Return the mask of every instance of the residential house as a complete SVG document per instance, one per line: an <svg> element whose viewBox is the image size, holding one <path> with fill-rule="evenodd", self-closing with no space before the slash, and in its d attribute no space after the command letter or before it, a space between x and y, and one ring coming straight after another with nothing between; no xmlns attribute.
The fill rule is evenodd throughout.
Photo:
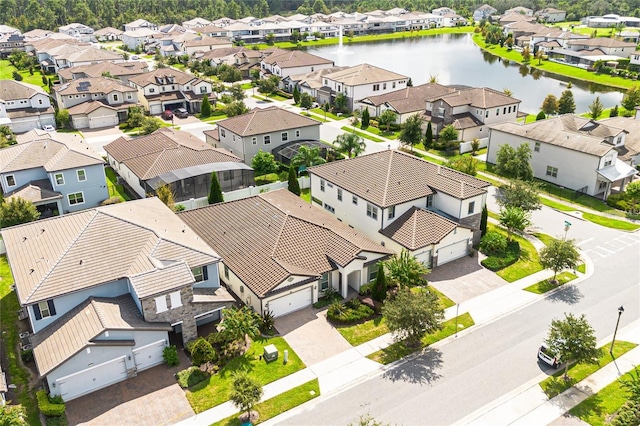
<svg viewBox="0 0 640 426"><path fill-rule="evenodd" d="M267 152L272 152L281 146L290 142L307 140L316 141L320 140L320 122L311 118L274 106L266 108L256 108L245 114L219 121L217 129L204 132L207 143L217 148L223 148L242 159L246 165L251 165L253 157L261 150Z"/></svg>
<svg viewBox="0 0 640 426"><path fill-rule="evenodd" d="M516 7L509 9L504 12L504 15L515 14L519 14L529 16L533 16L533 10L522 6L516 6Z"/></svg>
<svg viewBox="0 0 640 426"><path fill-rule="evenodd" d="M77 66L94 64L102 62L107 62L120 63L125 61L122 54L108 50L95 47L90 43L78 42L71 42L67 40L48 39L27 43L27 51L29 51L31 46L40 64L45 71L57 73L60 69Z"/></svg>
<svg viewBox="0 0 640 426"><path fill-rule="evenodd" d="M640 165L640 116L637 109L634 118L620 116L599 120L599 122L607 126L623 129L627 132L625 138L623 146L616 147L618 154L617 158L633 167Z"/></svg>
<svg viewBox="0 0 640 426"><path fill-rule="evenodd" d="M189 133L169 128L162 128L148 135L135 138L121 137L103 147L107 154L107 160L113 168L142 199L155 192L159 186L170 185L176 203L193 199L206 199L209 193L212 173L216 172L222 190L226 192L248 187L254 184L253 169L242 163L242 159L223 149L214 148Z"/></svg>
<svg viewBox="0 0 640 426"><path fill-rule="evenodd" d="M435 267L467 255L473 244L479 242L481 212L486 203L488 183L462 173L423 160L412 155L395 150L386 150L375 153L337 161L310 168L312 204L333 214L336 218L364 235L397 252L406 249L420 261L429 267Z"/></svg>
<svg viewBox="0 0 640 426"><path fill-rule="evenodd" d="M434 9L430 12L433 14L441 16L452 14L456 14L456 11L448 7L440 7L435 9Z"/></svg>
<svg viewBox="0 0 640 426"><path fill-rule="evenodd" d="M516 148L524 143L530 147L532 156L530 161L535 177L581 193L606 199L614 187L623 190L626 183L630 181L638 171L618 158L618 150L624 147L627 131L607 124L569 114L556 117L527 124L503 123L491 127L490 131L487 158L488 163L495 164L498 152L502 144Z"/></svg>
<svg viewBox="0 0 640 426"><path fill-rule="evenodd" d="M14 50L21 51L25 51L25 36L18 29L5 25L0 25L0 58L4 58L11 54Z"/></svg>
<svg viewBox="0 0 640 426"><path fill-rule="evenodd" d="M157 31L158 29L158 25L150 22L144 19L138 19L124 25L124 32L132 31L136 31L141 29L145 29Z"/></svg>
<svg viewBox="0 0 640 426"><path fill-rule="evenodd" d="M83 42L91 42L96 40L96 37L94 35L94 29L86 25L78 23L73 23L58 27L58 32L68 35L77 39Z"/></svg>
<svg viewBox="0 0 640 426"><path fill-rule="evenodd" d="M94 32L94 35L99 42L115 41L123 39L122 38L123 31L112 27L105 27Z"/></svg>
<svg viewBox="0 0 640 426"><path fill-rule="evenodd" d="M368 64L360 64L331 74L323 75L323 86L317 90L317 98L319 103L325 103L333 104L335 99L338 94L344 94L347 99L347 107L350 111L361 107L360 100L375 95L379 95L401 89L406 87L409 77L402 75Z"/></svg>
<svg viewBox="0 0 640 426"><path fill-rule="evenodd" d="M206 19L198 17L197 17L187 21L182 22L182 26L188 29L192 29L199 30L199 28L205 27L210 25L213 23L212 22Z"/></svg>
<svg viewBox="0 0 640 426"><path fill-rule="evenodd" d="M598 38L580 39L569 40L567 43L567 48L574 51L584 51L599 50L604 54L623 58L627 58L635 52L636 48L636 44L632 42L626 42L617 40L613 38L603 37L596 37Z"/></svg>
<svg viewBox="0 0 640 426"><path fill-rule="evenodd" d="M235 55L240 52L246 49L245 47L232 47L228 48L217 48L207 51L201 53L197 52L194 57L200 60L208 60L212 66L217 66L224 63L230 66L234 66L236 59Z"/></svg>
<svg viewBox="0 0 640 426"><path fill-rule="evenodd" d="M151 115L157 115L168 109L185 108L192 114L201 111L202 99L206 96L215 103L215 95L212 91L211 83L189 74L172 68L160 68L152 71L129 79L129 84L138 90L138 100L149 110Z"/></svg>
<svg viewBox="0 0 640 426"><path fill-rule="evenodd" d="M35 205L44 217L59 214L64 214L98 206L103 201L109 197L105 179L104 160L79 135L50 132L35 129L17 137L18 144L7 147L0 150L0 183L5 199L15 196L27 199Z"/></svg>
<svg viewBox="0 0 640 426"><path fill-rule="evenodd" d="M145 46L153 39L153 36L160 33L156 30L147 28L141 28L136 30L126 31L122 34L122 42L126 45L128 49L132 50L139 49L145 50Z"/></svg>
<svg viewBox="0 0 640 426"><path fill-rule="evenodd" d="M491 16L497 14L497 9L496 9L491 6L487 4L484 4L479 7L475 9L473 13L473 17L474 21L478 22L484 19L488 19Z"/></svg>
<svg viewBox="0 0 640 426"><path fill-rule="evenodd" d="M347 69L346 65L341 67L337 67L325 68L304 74L296 75L292 75L285 77L281 80L281 84L290 91L293 91L293 87L297 86L300 93L307 93L315 99L318 95L317 91L323 86L323 77L328 74Z"/></svg>
<svg viewBox="0 0 640 426"><path fill-rule="evenodd" d="M228 38L220 37L213 37L198 35L196 37L178 44L177 48L180 50L180 54L186 54L190 56L194 55L199 52L206 52L221 48L233 48L232 42Z"/></svg>
<svg viewBox="0 0 640 426"><path fill-rule="evenodd" d="M509 13L511 14L506 14L500 17L499 24L503 26L508 24L512 24L518 22L523 22L536 23L536 18L528 15L516 13Z"/></svg>
<svg viewBox="0 0 640 426"><path fill-rule="evenodd" d="M13 80L0 80L0 123L9 127L16 133L23 133L35 128L41 128L45 125L55 125L55 112L51 104L49 95L39 86Z"/></svg>
<svg viewBox="0 0 640 426"><path fill-rule="evenodd" d="M181 333L184 343L196 338L198 325L220 318L220 310L233 304L234 300L226 290L220 287L218 272L219 255L214 251L157 198L150 198L96 208L63 216L3 229L2 236L7 248L7 258L15 280L16 295L34 333L31 339L36 367L50 394L59 396L68 401L134 376L139 372L163 363L163 350L169 343L169 332Z"/></svg>
<svg viewBox="0 0 640 426"><path fill-rule="evenodd" d="M96 78L104 76L119 79L123 84L127 84L130 77L143 74L148 71L148 64L144 61L128 61L119 63L104 62L88 65L84 65L61 69L58 73L59 78L61 83L66 83L73 80L88 78Z"/></svg>
<svg viewBox="0 0 640 426"><path fill-rule="evenodd" d="M271 312L276 318L310 306L331 288L345 298L350 288L359 291L361 286L375 278L378 262L388 257L392 252L369 239L327 213L310 205L284 188L251 197L178 213L180 218L223 257L220 267L220 278L237 297L260 314Z"/></svg>
<svg viewBox="0 0 640 426"><path fill-rule="evenodd" d="M270 54L263 57L260 62L261 73L263 78L273 75L283 78L294 75L309 73L318 70L334 67L334 62L330 60L303 51L297 50L274 49ZM293 91L293 87L285 87L286 90Z"/></svg>
<svg viewBox="0 0 640 426"><path fill-rule="evenodd" d="M58 106L68 110L74 128L78 129L89 128L96 128L114 126L127 119L129 107L138 105L138 91L134 88L121 82L118 78L100 77L75 79L52 88Z"/></svg>
<svg viewBox="0 0 640 426"><path fill-rule="evenodd" d="M620 26L620 25L628 27L640 27L640 18L628 16L621 16L614 14L608 14L603 16L591 16L583 18L582 22L589 27L596 28L608 28Z"/></svg>
<svg viewBox="0 0 640 426"><path fill-rule="evenodd" d="M462 26L467 25L467 20L463 17L457 14L448 14L443 16L443 26L446 27L451 27Z"/></svg>
<svg viewBox="0 0 640 426"><path fill-rule="evenodd" d="M544 8L536 12L535 11L535 16L549 23L558 22L562 22L566 20L566 11L557 9L550 7Z"/></svg>
<svg viewBox="0 0 640 426"><path fill-rule="evenodd" d="M247 79L251 77L250 72L254 69L260 70L260 59L264 56L265 52L257 51L249 49L244 49L234 54L234 65L241 73L243 78Z"/></svg>

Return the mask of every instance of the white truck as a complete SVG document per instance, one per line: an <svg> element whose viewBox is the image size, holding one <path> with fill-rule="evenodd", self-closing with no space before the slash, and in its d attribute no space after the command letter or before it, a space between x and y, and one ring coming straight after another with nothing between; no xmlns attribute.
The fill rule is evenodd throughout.
<svg viewBox="0 0 640 426"><path fill-rule="evenodd" d="M541 345L538 351L538 359L555 369L557 369L561 362L555 354L551 353L549 349L545 345Z"/></svg>

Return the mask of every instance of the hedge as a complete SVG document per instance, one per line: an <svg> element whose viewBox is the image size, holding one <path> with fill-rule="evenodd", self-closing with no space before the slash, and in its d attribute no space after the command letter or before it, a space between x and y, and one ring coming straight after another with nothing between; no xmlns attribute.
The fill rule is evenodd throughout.
<svg viewBox="0 0 640 426"><path fill-rule="evenodd" d="M50 417L54 417L63 416L65 413L65 407L64 403L53 403L51 402L47 393L45 390L40 390L36 392L36 394L39 409L44 416Z"/></svg>
<svg viewBox="0 0 640 426"><path fill-rule="evenodd" d="M180 387L185 388L185 389L193 386L207 379L210 375L206 372L201 371L198 367L190 367L190 368L180 371L176 374L176 378Z"/></svg>
<svg viewBox="0 0 640 426"><path fill-rule="evenodd" d="M495 272L504 268L514 263L519 259L520 253L520 247L518 241L510 241L507 245L507 249L502 253L490 256L483 260L481 264L488 269Z"/></svg>

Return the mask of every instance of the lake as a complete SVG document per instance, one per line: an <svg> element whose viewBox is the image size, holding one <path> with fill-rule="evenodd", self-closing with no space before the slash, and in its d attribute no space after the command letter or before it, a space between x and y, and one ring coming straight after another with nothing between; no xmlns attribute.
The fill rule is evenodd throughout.
<svg viewBox="0 0 640 426"><path fill-rule="evenodd" d="M500 91L507 89L511 90L514 97L522 101L520 111L536 114L547 94L554 94L558 99L567 86L567 82L571 81L573 85L572 90L576 104L576 113L587 112L590 105L598 95L606 108L620 104L623 93L603 86L574 80L561 76L546 76L544 72L535 70L532 75L529 67L506 61L481 50L472 40L472 34L443 34L432 36L390 40L377 42L349 44L345 41L345 45L341 50L336 46L307 47L308 52L332 60L339 66L350 66L367 63L411 77L414 85L422 84L428 82L431 76L436 76L438 83L446 85L452 84L491 88Z"/></svg>

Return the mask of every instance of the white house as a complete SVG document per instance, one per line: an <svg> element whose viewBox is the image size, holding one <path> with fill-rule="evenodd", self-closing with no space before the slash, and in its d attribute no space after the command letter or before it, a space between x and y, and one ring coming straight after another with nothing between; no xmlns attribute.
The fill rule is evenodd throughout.
<svg viewBox="0 0 640 426"><path fill-rule="evenodd" d="M124 32L130 31L134 31L142 29L147 29L157 31L158 29L158 25L150 22L144 19L138 19L124 25Z"/></svg>
<svg viewBox="0 0 640 426"><path fill-rule="evenodd" d="M37 128L41 128L45 125L55 125L55 113L51 103L49 95L39 86L13 80L0 80L0 124L9 126L14 133L22 133Z"/></svg>
<svg viewBox="0 0 640 426"><path fill-rule="evenodd" d="M160 33L156 30L148 28L142 28L134 30L129 30L122 33L121 38L123 42L129 49L133 50L137 48L143 49L148 42L152 39L154 35L158 34Z"/></svg>
<svg viewBox="0 0 640 426"><path fill-rule="evenodd" d="M544 8L534 13L536 14L534 15L542 19L546 22L562 22L566 20L566 11L554 8L548 7L549 8Z"/></svg>
<svg viewBox="0 0 640 426"><path fill-rule="evenodd" d="M283 78L293 75L302 74L313 72L318 70L330 68L334 66L334 62L332 61L303 51L295 50L275 49L273 52L266 55L261 59L260 64L261 73L263 77L274 75Z"/></svg>
<svg viewBox="0 0 640 426"><path fill-rule="evenodd" d="M70 23L72 24L65 25L58 28L58 32L68 35L77 39L84 42L90 42L95 40L94 29L86 25L78 23Z"/></svg>

